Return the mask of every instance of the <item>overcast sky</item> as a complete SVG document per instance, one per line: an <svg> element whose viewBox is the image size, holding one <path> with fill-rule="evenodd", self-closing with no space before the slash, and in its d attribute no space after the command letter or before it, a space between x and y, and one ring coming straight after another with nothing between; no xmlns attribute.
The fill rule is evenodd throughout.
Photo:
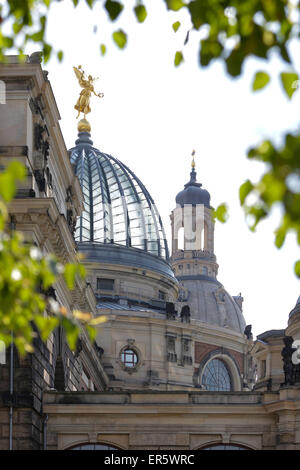
<svg viewBox="0 0 300 470"><path fill-rule="evenodd" d="M299 129L300 109L300 92L296 93L291 103L285 98L278 80L278 73L288 68L274 58L268 67L260 60L248 60L242 78L233 80L227 76L223 65L216 64L204 69L198 66L198 33L191 34L189 43L184 49L185 62L178 69L173 65L175 51L181 49L189 23L187 14L182 15L183 24L175 35L171 25L178 17L171 12L167 12L162 0L151 1L148 17L143 25L138 24L130 8L127 15L124 11L115 25L107 21L106 14L99 5L92 11L84 4L74 9L68 1L52 6L49 19L48 40L55 45L56 50L63 49L66 56L60 65L54 57L46 66L61 115L61 126L68 149L73 146L77 135L76 113L74 109L80 90L72 68L81 64L88 74L100 77L95 86L97 92L104 92L104 99L93 97L91 103L92 113L87 116L92 126L92 138L95 147L116 157L131 168L144 183L159 209L170 245L170 212L175 206L175 197L189 179L192 149L196 150L196 167L198 179L211 194L211 205L216 207L223 202L228 203L230 216L226 224L215 223L215 252L219 266L218 278L232 296L241 292L244 298L244 313L247 324L252 324L254 335L273 329L286 328L289 311L294 307L299 293L299 282L293 272L293 265L299 254L294 235L288 237L285 247L279 250L273 245L274 233L280 215L275 211L271 219L262 223L253 235L247 227L238 199L238 187L248 178L256 180L264 169L264 165L246 160L247 148L265 138L272 137L279 141L285 130ZM254 72L259 69L270 70L273 75L272 83L266 90L255 94L251 92L251 83ZM112 31L121 27L129 34L128 46L121 52L110 39ZM107 55L101 58L99 46L103 42L107 47ZM299 48L295 43L291 49L294 57L300 57ZM38 47L29 46L26 53L32 53Z"/></svg>

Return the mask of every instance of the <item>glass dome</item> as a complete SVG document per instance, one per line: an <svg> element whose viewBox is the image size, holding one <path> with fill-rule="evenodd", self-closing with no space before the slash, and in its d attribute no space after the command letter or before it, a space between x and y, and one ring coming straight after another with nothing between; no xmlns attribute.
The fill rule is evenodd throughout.
<svg viewBox="0 0 300 470"><path fill-rule="evenodd" d="M76 242L111 243L137 248L157 256L168 259L168 252L167 243L161 219L153 200L143 184L128 167L115 158L94 148L88 132L79 132L75 147L70 150L70 158L80 182L84 196L84 211L77 221L75 236Z"/></svg>

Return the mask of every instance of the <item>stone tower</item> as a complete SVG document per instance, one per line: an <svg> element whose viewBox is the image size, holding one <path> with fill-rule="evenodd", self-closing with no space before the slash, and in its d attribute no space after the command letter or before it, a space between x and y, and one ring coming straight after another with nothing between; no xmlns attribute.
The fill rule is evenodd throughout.
<svg viewBox="0 0 300 470"><path fill-rule="evenodd" d="M214 221L212 215L212 208L210 204L210 195L208 191L202 188L202 184L197 181L194 160L189 181L176 196L176 207L171 213L172 237L172 255L171 260L173 269L181 287L180 301L188 303L191 309L191 317L209 324L220 326L243 334L246 325L242 312L242 295L232 297L228 294L221 283L217 280L218 266L214 252Z"/></svg>

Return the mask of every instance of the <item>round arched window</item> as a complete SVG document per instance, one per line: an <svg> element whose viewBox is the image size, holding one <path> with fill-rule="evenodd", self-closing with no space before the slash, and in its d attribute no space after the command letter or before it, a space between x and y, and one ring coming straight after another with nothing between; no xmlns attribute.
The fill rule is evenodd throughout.
<svg viewBox="0 0 300 470"><path fill-rule="evenodd" d="M130 368L135 368L138 362L138 356L135 350L129 348L125 348L121 353L121 360L125 367Z"/></svg>
<svg viewBox="0 0 300 470"><path fill-rule="evenodd" d="M202 450L252 450L247 448L246 447L234 444L215 444L199 449Z"/></svg>
<svg viewBox="0 0 300 470"><path fill-rule="evenodd" d="M228 370L225 364L222 360L216 358L208 362L204 370L202 377L202 384L206 390L213 391L231 391L232 387L230 375Z"/></svg>
<svg viewBox="0 0 300 470"><path fill-rule="evenodd" d="M109 445L97 443L87 443L89 444L85 444L77 445L67 450L120 450L117 448Z"/></svg>

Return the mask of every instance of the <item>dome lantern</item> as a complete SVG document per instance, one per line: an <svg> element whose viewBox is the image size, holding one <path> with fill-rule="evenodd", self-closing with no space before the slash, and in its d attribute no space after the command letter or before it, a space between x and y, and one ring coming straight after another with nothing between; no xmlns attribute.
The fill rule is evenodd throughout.
<svg viewBox="0 0 300 470"><path fill-rule="evenodd" d="M177 194L176 199L176 204L182 207L185 205L189 205L195 206L199 204L203 204L209 208L210 206L210 195L208 191L201 188L202 184L197 182L196 176L194 156L193 155L192 165L192 169L190 175L190 181L184 185L184 189Z"/></svg>

